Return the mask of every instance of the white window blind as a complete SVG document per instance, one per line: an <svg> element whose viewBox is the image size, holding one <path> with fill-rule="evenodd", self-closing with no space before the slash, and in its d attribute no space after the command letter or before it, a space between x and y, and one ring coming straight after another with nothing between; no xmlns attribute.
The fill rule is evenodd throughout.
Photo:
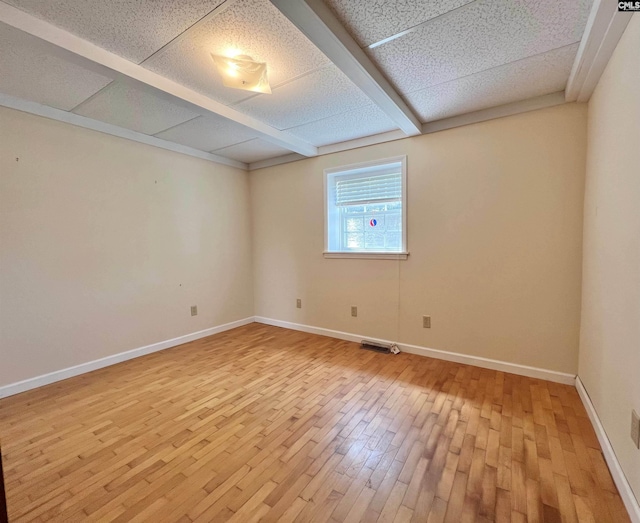
<svg viewBox="0 0 640 523"><path fill-rule="evenodd" d="M399 171L395 173L375 175L374 176L337 178L335 191L336 201L337 206L401 201L402 193L402 173Z"/></svg>

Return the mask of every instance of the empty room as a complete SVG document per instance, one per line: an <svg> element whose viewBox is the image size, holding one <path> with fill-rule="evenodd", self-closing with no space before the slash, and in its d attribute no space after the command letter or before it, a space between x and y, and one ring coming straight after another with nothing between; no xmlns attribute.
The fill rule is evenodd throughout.
<svg viewBox="0 0 640 523"><path fill-rule="evenodd" d="M546 522L640 523L640 3L605 0L0 0L0 522Z"/></svg>

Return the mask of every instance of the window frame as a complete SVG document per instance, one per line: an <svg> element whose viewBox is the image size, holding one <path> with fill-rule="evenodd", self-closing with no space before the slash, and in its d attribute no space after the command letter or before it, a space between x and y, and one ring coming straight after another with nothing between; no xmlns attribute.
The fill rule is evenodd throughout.
<svg viewBox="0 0 640 523"><path fill-rule="evenodd" d="M403 155L324 169L324 247L323 256L328 259L345 258L376 259L406 260L409 254L407 243L407 155ZM329 251L329 196L330 184L333 178L340 174L348 175L350 171L379 167L394 163L401 163L401 169L402 191L401 189L402 207L402 243L400 251Z"/></svg>

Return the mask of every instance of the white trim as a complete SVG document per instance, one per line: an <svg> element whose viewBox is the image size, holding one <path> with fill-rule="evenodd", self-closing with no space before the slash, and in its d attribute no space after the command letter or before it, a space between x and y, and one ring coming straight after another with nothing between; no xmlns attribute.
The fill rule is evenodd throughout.
<svg viewBox="0 0 640 523"><path fill-rule="evenodd" d="M594 428L604 456L621 497L633 523L640 523L640 504L636 498L617 458L614 450L604 428L595 408L584 385L578 376L576 379L576 388Z"/></svg>
<svg viewBox="0 0 640 523"><path fill-rule="evenodd" d="M566 101L571 102L575 101L584 102L589 100L591 96L633 13L617 11L618 2L607 0L595 0L590 13L572 69L566 88Z"/></svg>
<svg viewBox="0 0 640 523"><path fill-rule="evenodd" d="M541 96L517 102L506 104L435 121L428 122L423 125L423 133L427 134L462 126L486 121L554 106L566 103L564 92L558 92Z"/></svg>
<svg viewBox="0 0 640 523"><path fill-rule="evenodd" d="M0 21L12 27L20 30L67 51L92 63L104 67L140 83L145 88L151 87L194 105L202 111L223 117L245 126L260 134L263 139L275 144L306 156L316 156L318 151L316 147L286 132L279 130L245 114L145 68L77 36L5 3L0 0Z"/></svg>
<svg viewBox="0 0 640 523"><path fill-rule="evenodd" d="M327 259L353 258L356 259L377 259L400 260L405 260L409 257L409 252L400 252L396 253L392 252L328 252L323 252L323 257Z"/></svg>
<svg viewBox="0 0 640 523"><path fill-rule="evenodd" d="M357 86L405 133L410 136L421 134L421 123L383 74L379 71L371 59L361 48L325 3L321 0L270 0L276 7Z"/></svg>
<svg viewBox="0 0 640 523"><path fill-rule="evenodd" d="M273 166L294 162L305 158L305 156L295 153L285 155L258 161L249 164L249 169L250 171Z"/></svg>
<svg viewBox="0 0 640 523"><path fill-rule="evenodd" d="M378 144L407 138L406 134L400 130L394 130L382 133L363 137L351 140L323 146L319 146L319 155L329 154Z"/></svg>
<svg viewBox="0 0 640 523"><path fill-rule="evenodd" d="M238 161L165 140L128 129L37 103L24 100L0 93L0 106L9 108L69 124L152 146L221 164L245 170L249 169L248 164Z"/></svg>
<svg viewBox="0 0 640 523"><path fill-rule="evenodd" d="M273 319L256 316L255 321L259 323L320 335L326 336L358 343L364 339L381 343L395 343L402 351L422 356L459 363L545 380L574 386L576 376L572 374L485 358L423 347L386 340L363 335L349 333Z"/></svg>
<svg viewBox="0 0 640 523"><path fill-rule="evenodd" d="M116 354L53 372L0 387L0 399L76 376L145 355L173 347L255 322L253 317L248 317L243 319L196 332Z"/></svg>

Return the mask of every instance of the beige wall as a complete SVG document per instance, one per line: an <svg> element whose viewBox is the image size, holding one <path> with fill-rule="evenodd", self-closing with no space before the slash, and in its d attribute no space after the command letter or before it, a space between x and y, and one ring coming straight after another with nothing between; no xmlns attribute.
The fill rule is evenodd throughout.
<svg viewBox="0 0 640 523"><path fill-rule="evenodd" d="M248 175L244 171L212 163L0 107L0 386L253 315ZM199 316L190 317L191 304L198 304Z"/></svg>
<svg viewBox="0 0 640 523"><path fill-rule="evenodd" d="M586 105L571 104L432 134L263 169L251 173L254 249L255 313L259 316L571 373L577 372L581 282L582 214L586 139ZM407 261L323 259L323 168L400 155L408 154L408 247L411 254ZM422 329L423 314L432 315L432 329ZM350 305L358 305L359 318L350 318ZM295 298L303 299L303 309L295 309Z"/></svg>
<svg viewBox="0 0 640 523"><path fill-rule="evenodd" d="M583 289L579 374L602 422L616 454L636 496L640 501L640 451L634 446L630 437L631 409L640 413L640 95L640 15L634 14L589 104L587 172L584 217L584 244Z"/></svg>
<svg viewBox="0 0 640 523"><path fill-rule="evenodd" d="M585 147L585 107L569 105L257 171L253 174L7 109L0 109L0 386L250 316L256 315L566 372L576 372L580 293L581 211ZM409 257L408 261L323 259L323 168L407 153L409 160ZM421 315L432 315L433 329L421 329ZM348 315L351 304L359 307L359 318ZM199 315L191 318L188 306L198 304ZM297 297L303 298L303 310L294 308ZM252 225L255 269L252 273Z"/></svg>

